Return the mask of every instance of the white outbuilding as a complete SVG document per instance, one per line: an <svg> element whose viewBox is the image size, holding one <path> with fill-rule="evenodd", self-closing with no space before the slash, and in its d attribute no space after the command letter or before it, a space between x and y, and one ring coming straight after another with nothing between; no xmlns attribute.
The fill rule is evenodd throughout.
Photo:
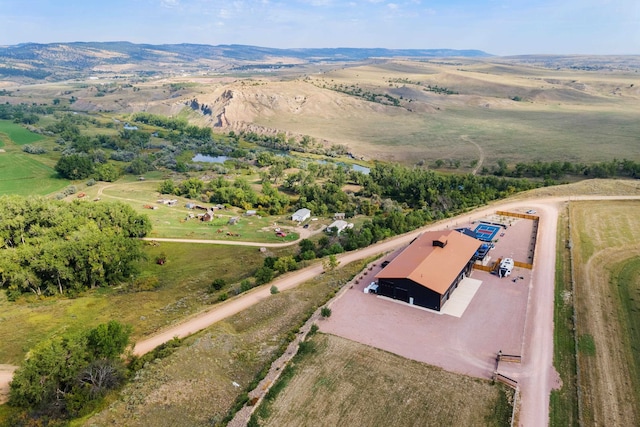
<svg viewBox="0 0 640 427"><path fill-rule="evenodd" d="M311 212L308 208L303 208L298 210L292 215L292 220L298 222L302 222L306 220L311 217Z"/></svg>
<svg viewBox="0 0 640 427"><path fill-rule="evenodd" d="M327 227L326 231L330 233L335 232L336 234L340 234L343 230L349 226L349 225L350 224L343 220L336 220Z"/></svg>

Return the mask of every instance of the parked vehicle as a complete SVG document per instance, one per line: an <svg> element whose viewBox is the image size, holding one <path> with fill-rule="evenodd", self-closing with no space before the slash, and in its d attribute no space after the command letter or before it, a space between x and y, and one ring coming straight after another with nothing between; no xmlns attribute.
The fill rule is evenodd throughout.
<svg viewBox="0 0 640 427"><path fill-rule="evenodd" d="M498 270L498 274L500 278L507 277L510 275L514 266L514 260L511 258L506 258L504 259L503 259L500 265Z"/></svg>
<svg viewBox="0 0 640 427"><path fill-rule="evenodd" d="M364 293L368 293L377 294L378 286L378 284L374 281L364 288Z"/></svg>

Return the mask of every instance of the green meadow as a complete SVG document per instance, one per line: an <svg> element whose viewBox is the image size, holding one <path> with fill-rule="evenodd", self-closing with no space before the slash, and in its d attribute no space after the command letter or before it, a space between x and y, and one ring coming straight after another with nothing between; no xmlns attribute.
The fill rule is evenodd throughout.
<svg viewBox="0 0 640 427"><path fill-rule="evenodd" d="M58 178L54 169L38 161L34 155L18 152L2 152L0 155L0 195L8 194L27 195L46 195L60 190L68 185L69 181Z"/></svg>
<svg viewBox="0 0 640 427"><path fill-rule="evenodd" d="M22 126L11 121L5 120L0 120L0 146L2 146L2 134L4 134L12 141L16 144L21 145L33 143L42 140L44 137L41 135L32 132L26 129Z"/></svg>

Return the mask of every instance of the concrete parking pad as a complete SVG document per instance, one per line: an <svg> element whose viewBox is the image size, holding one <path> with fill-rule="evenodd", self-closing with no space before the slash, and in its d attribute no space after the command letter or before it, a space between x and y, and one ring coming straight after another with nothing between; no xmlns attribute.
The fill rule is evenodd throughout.
<svg viewBox="0 0 640 427"><path fill-rule="evenodd" d="M471 302L483 281L467 277L459 285L451 297L444 305L441 311L442 314L460 318L464 313L468 306Z"/></svg>

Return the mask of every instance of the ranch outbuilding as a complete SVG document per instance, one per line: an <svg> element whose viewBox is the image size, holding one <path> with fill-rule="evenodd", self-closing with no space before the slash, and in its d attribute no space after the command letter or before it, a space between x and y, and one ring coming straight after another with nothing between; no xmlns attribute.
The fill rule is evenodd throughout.
<svg viewBox="0 0 640 427"><path fill-rule="evenodd" d="M463 279L471 274L474 262L473 258L481 243L477 240L454 230L444 231L425 232L417 238L383 269L375 277L379 285L377 291L378 295L385 296L430 309L439 311Z"/></svg>
<svg viewBox="0 0 640 427"><path fill-rule="evenodd" d="M303 208L298 210L292 215L292 221L301 222L302 222L306 220L311 216L311 212L308 208Z"/></svg>

